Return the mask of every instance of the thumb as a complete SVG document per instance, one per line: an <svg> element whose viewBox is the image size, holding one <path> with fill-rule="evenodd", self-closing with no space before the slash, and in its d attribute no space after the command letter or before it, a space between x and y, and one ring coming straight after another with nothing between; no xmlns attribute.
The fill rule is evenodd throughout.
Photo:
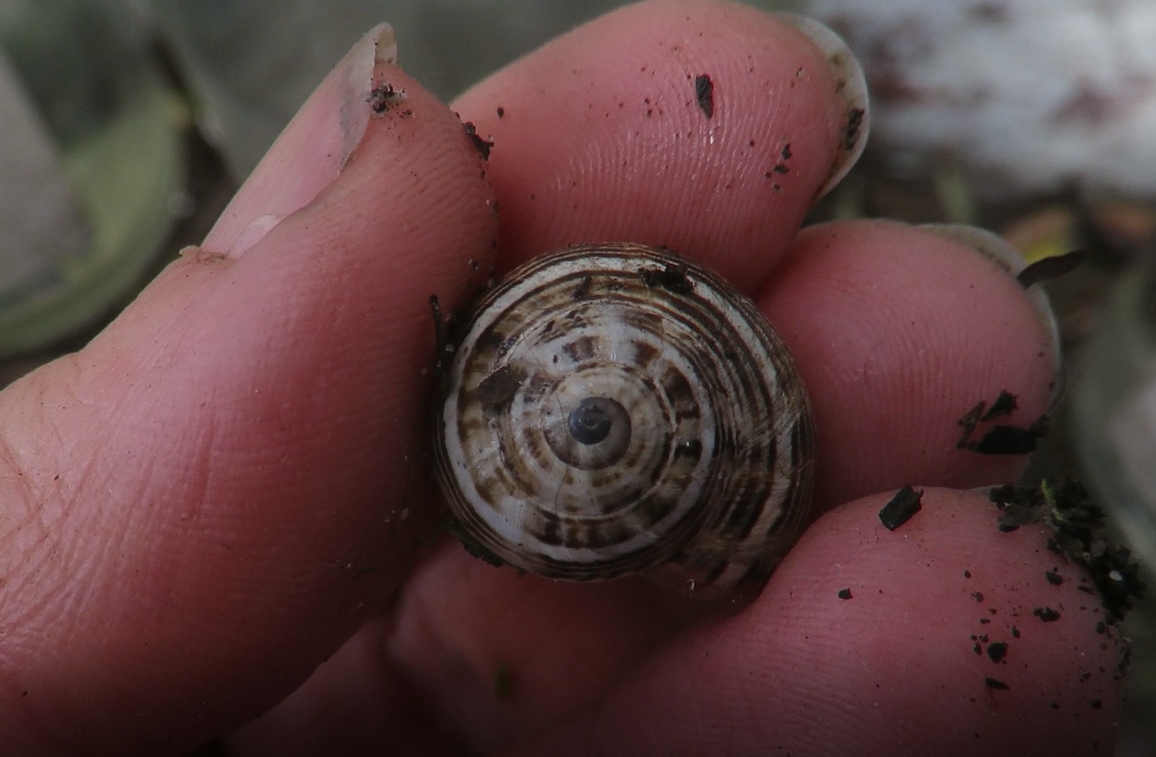
<svg viewBox="0 0 1156 757"><path fill-rule="evenodd" d="M428 299L433 293L452 306L487 272L497 223L480 156L451 112L389 62L392 33L382 26L360 42L319 88L239 194L203 247L187 250L124 313L86 348L38 370L0 394L0 741L11 754L174 752L255 716L287 694L386 600L430 535L431 513L418 456L426 379L435 346Z"/></svg>

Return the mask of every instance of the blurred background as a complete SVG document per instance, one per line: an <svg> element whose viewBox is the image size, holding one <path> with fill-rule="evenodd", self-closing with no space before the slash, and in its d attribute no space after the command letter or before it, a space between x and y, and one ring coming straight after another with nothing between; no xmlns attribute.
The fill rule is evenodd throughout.
<svg viewBox="0 0 1156 757"><path fill-rule="evenodd" d="M1156 0L750 0L754 6L812 14L842 33L865 66L872 98L872 133L865 158L809 219L884 216L913 221L981 224L1002 234L1030 261L1085 249L1086 261L1077 271L1045 285L1056 309L1068 362L1066 388L1054 413L1053 430L1025 478L1079 476L1109 509L1115 536L1139 554L1149 586L1156 561ZM403 67L446 101L488 73L588 18L622 4L613 0L245 0L0 0L0 312L0 386L89 340L185 245L197 243L298 106L362 33L384 19L396 28ZM1156 756L1156 603L1149 597L1124 622L1135 648L1119 757Z"/></svg>

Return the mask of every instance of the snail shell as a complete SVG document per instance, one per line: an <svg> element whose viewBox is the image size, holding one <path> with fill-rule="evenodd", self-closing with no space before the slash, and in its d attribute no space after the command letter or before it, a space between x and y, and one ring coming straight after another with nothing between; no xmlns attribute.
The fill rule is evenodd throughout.
<svg viewBox="0 0 1156 757"><path fill-rule="evenodd" d="M587 580L637 573L699 593L762 585L808 521L814 452L814 434L806 394L786 347L751 302L710 270L667 251L629 243L568 248L527 262L491 289L463 316L437 410L435 447L440 485L468 538L502 560L529 572L558 579Z"/></svg>

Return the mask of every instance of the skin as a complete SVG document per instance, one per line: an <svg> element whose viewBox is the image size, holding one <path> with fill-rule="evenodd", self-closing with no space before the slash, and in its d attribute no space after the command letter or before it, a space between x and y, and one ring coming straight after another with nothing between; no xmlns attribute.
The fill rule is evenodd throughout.
<svg viewBox="0 0 1156 757"><path fill-rule="evenodd" d="M451 106L495 144L485 163L451 111L362 42L316 92L200 248L188 249L93 343L10 386L0 400L0 741L14 754L180 754L217 735L237 754L786 754L1111 754L1118 710L1117 637L1095 632L1103 611L1081 587L1082 571L1047 550L1042 526L1000 533L994 508L973 488L1012 479L1026 461L956 450L957 417L1005 389L1020 398L1011 422L1026 424L1046 410L1058 361L1042 316L1004 269L974 250L930 231L887 222L843 222L796 231L839 154L844 104L821 55L805 37L771 17L734 4L643 2L579 29L484 81ZM567 243L610 239L664 244L716 267L752 296L789 343L811 394L819 437L818 510L825 510L752 605L716 613L639 580L595 585L558 584L485 566L433 532L442 504L425 475L425 400L434 347L427 298L435 292L447 308L461 305L490 272ZM923 511L893 534L880 526L878 511L903 484L924 486ZM405 89L405 102L371 117L364 100L368 77ZM709 125L689 95L688 73L713 72L717 105ZM793 156L777 193L763 181L787 140ZM1062 616L1045 624L1032 610L1046 605ZM1008 642L1006 657L993 661L990 643ZM1066 581L1056 587L1043 574L1054 568Z"/></svg>

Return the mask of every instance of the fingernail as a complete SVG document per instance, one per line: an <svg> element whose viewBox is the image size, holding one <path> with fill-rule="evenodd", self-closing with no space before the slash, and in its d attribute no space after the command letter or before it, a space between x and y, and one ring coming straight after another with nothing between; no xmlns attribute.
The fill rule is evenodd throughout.
<svg viewBox="0 0 1156 757"><path fill-rule="evenodd" d="M924 224L918 228L957 242L973 249L1002 268L1010 277L1015 278L1027 265L1026 259L1001 237L990 231L972 226L957 224ZM1025 295L1039 313L1048 331L1051 350L1058 362L1061 354L1060 342L1056 318L1046 294L1040 286L1034 286L1023 290Z"/></svg>
<svg viewBox="0 0 1156 757"><path fill-rule="evenodd" d="M869 104L867 86L863 71L856 57L840 36L826 26L811 18L788 13L779 13L775 16L795 28L811 40L823 53L836 82L836 92L844 101L844 118L838 153L825 181L815 196L816 201L833 188L850 170L862 154L869 132Z"/></svg>
<svg viewBox="0 0 1156 757"><path fill-rule="evenodd" d="M375 67L396 64L397 48L394 33L389 24L381 24L362 37L322 82L290 122L234 197L201 246L207 252L237 258L253 247L281 219L305 206L337 178L366 133L370 117L370 105L367 99L372 88Z"/></svg>

